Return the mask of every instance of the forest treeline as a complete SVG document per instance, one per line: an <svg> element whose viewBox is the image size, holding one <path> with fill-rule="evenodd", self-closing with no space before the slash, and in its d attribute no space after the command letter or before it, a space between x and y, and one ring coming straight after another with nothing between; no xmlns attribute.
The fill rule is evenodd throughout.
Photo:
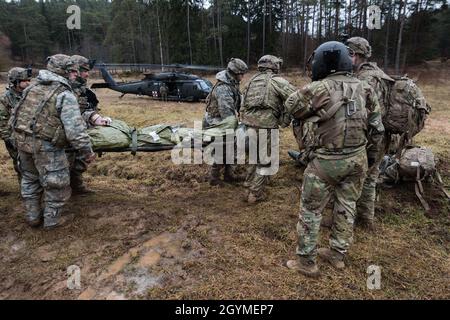
<svg viewBox="0 0 450 320"><path fill-rule="evenodd" d="M74 1L56 0L38 1L30 0L10 1L0 0L0 34L9 38L8 53L16 60L31 64L42 63L45 57L53 53L62 52L71 54L78 53L106 62L127 63L181 63L224 66L230 57L239 57L253 65L262 54L275 54L282 57L289 66L302 66L317 45L327 40L340 40L344 34L351 36L363 36L369 39L373 47L375 60L385 67L400 69L427 60L448 57L450 49L450 12L446 1L422 0L409 1L403 0L372 1L362 0L333 1L321 0L114 0L82 0ZM70 14L65 11L72 3L81 7L81 30L69 30L65 24ZM367 23L367 9L368 5L378 5L381 10L381 30L371 30Z"/></svg>

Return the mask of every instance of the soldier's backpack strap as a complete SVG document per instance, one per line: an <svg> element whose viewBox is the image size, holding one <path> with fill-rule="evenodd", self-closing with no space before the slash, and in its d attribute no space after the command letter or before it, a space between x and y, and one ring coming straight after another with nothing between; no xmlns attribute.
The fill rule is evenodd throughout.
<svg viewBox="0 0 450 320"><path fill-rule="evenodd" d="M448 199L449 201L450 199L450 193L445 189L443 181L441 176L438 170L436 168L435 173L435 175L437 182L438 185L441 190L445 195Z"/></svg>
<svg viewBox="0 0 450 320"><path fill-rule="evenodd" d="M416 174L415 191L416 195L420 201L422 205L426 211L430 211L430 208L423 196L424 192L423 186L421 180L422 180L420 176L420 166L417 166Z"/></svg>
<svg viewBox="0 0 450 320"><path fill-rule="evenodd" d="M138 145L138 141L137 130L138 129L134 128L133 129L131 132L131 136L132 140L131 145L131 153L134 157L135 156L137 151Z"/></svg>

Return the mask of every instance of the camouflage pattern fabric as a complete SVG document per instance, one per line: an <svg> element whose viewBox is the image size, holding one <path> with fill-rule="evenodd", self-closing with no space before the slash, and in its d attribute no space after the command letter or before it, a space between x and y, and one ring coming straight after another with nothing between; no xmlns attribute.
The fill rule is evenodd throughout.
<svg viewBox="0 0 450 320"><path fill-rule="evenodd" d="M335 73L322 80L313 82L290 96L286 102L286 108L294 117L300 121L307 119L317 123L318 128L329 128L333 131L333 136L314 134L314 149L315 159L309 162L305 171L301 196L299 221L297 226L298 238L297 254L306 258L315 259L318 234L323 210L332 196L334 201L332 234L330 240L330 247L341 253L346 253L353 239L353 225L356 212L356 201L359 199L368 168L366 145L368 140L379 142L384 130L382 123L379 103L371 88L365 83L349 75L342 73ZM353 115L357 118L352 120ZM376 143L375 148L380 146ZM371 139L369 133L373 135Z"/></svg>
<svg viewBox="0 0 450 320"><path fill-rule="evenodd" d="M381 142L379 147L381 151L377 159L371 159L370 168L366 179L365 180L361 196L357 203L357 218L363 222L373 222L375 213L376 190L379 174L379 167L386 151L387 143L390 139L389 134L386 132ZM358 79L366 81L372 88L376 94L380 104L382 117L386 114L387 105L389 102L389 85L395 81L386 74L374 63L370 62L366 62L361 64L357 69L355 75Z"/></svg>
<svg viewBox="0 0 450 320"><path fill-rule="evenodd" d="M71 194L69 170L69 164L64 150L53 147L49 142L43 141L40 150L34 154L25 152L19 150L20 165L22 174L21 192L26 208L35 207L42 199L43 207L39 211L43 213L45 223L52 222L58 218L63 207L69 199Z"/></svg>
<svg viewBox="0 0 450 320"><path fill-rule="evenodd" d="M13 135L18 149L27 152L32 153L34 148L24 141L27 136L35 137L36 139L50 141L54 145L63 148L71 146L75 150L87 149L91 149L89 138L86 132L86 127L81 115L77 99L72 92L71 87L66 79L56 74L46 70L41 70L37 78L37 83L24 90L23 98L16 108L11 120L11 124L13 128ZM36 107L45 102L40 113Z"/></svg>
<svg viewBox="0 0 450 320"><path fill-rule="evenodd" d="M308 164L304 174L300 204L300 211L299 220L297 226L298 237L297 254L309 259L315 259L317 254L316 250L322 213L331 197L334 197L333 220L329 244L331 248L343 254L347 252L353 240L353 227L356 211L356 202L360 195L367 168L367 157L363 149L357 154L345 159L328 160L322 159L316 159Z"/></svg>
<svg viewBox="0 0 450 320"><path fill-rule="evenodd" d="M257 197L261 196L264 190L265 185L269 182L269 175L262 175L258 173L261 169L270 167L271 164L260 164L258 160L258 164L248 164L247 169L246 183L247 181L249 191L253 193ZM271 134L270 130L265 129L261 128L247 126L247 130L255 130L256 134L256 145L258 146L257 155L262 154L270 156L271 146ZM260 142L259 140L261 129L266 133L267 144L260 146ZM272 142L276 143L275 141Z"/></svg>
<svg viewBox="0 0 450 320"><path fill-rule="evenodd" d="M8 124L9 119L14 108L21 99L21 94L12 88L8 88L6 92L0 97L0 138L4 140L11 138L11 130Z"/></svg>
<svg viewBox="0 0 450 320"><path fill-rule="evenodd" d="M252 127L265 128L277 128L281 125L285 125L284 116L285 116L284 103L291 94L295 92L295 87L286 80L269 69L263 72L259 72L249 81L244 90L242 107L240 111L240 118L241 122Z"/></svg>
<svg viewBox="0 0 450 320"><path fill-rule="evenodd" d="M258 72L249 82L244 92L242 107L240 111L240 120L248 129L256 131L257 139L256 143L258 147L260 146L259 139L260 129L277 129L280 125L284 125L284 115L285 117L284 103L289 96L295 91L295 87L286 80L269 69L262 72ZM247 175L246 180L248 184L250 192L257 196L261 195L268 181L268 177L258 173L259 170L265 167L270 167L270 164L263 165L259 164L250 164L247 169ZM271 150L270 130L264 130L267 134L267 144L262 147L265 149L263 154L269 154L266 152Z"/></svg>
<svg viewBox="0 0 450 320"><path fill-rule="evenodd" d="M350 154L358 152L360 148L364 148L369 140L368 158L379 159L380 147L383 141L384 129L381 118L381 111L378 100L370 86L348 74L340 72L331 75L320 81L316 81L293 93L285 103L286 112L301 121L308 121L316 123L319 128L314 131L314 155L327 159L338 159L340 155L345 158ZM348 96L358 93L354 98L348 100L354 100L356 108L361 113L354 119L347 117L345 107L338 109L333 117L327 120L332 125L334 119L342 130L348 128L345 135L336 131L337 127L330 127L331 130L318 131L323 124L320 118L330 106L330 95L341 90L344 83L352 83L344 87Z"/></svg>
<svg viewBox="0 0 450 320"><path fill-rule="evenodd" d="M86 124L87 128L89 128L93 126L90 120L93 115L98 113L98 101L95 94L91 90L87 88L85 83L81 83L76 80L72 85L73 91L77 98L80 109L81 114Z"/></svg>
<svg viewBox="0 0 450 320"><path fill-rule="evenodd" d="M24 93L24 98L15 111L12 121L13 133L19 152L20 165L23 177L21 187L21 192L27 209L36 207L41 198L44 204L43 212L44 218L44 226L55 225L60 217L62 208L70 197L70 184L69 163L65 151L65 146L70 146L86 155L92 153L91 145L81 113L76 99L67 80L56 74L46 70L40 70L36 85L28 87ZM35 96L43 96L36 93L43 92L46 98L56 83L60 84L63 89L53 97L49 99L43 109L48 108L50 114L57 115L57 119L48 118L47 122L38 123L43 132L53 132L60 137L66 137L64 142L61 146L58 139L50 142L45 136L41 138L32 132L18 129L18 124L26 123L30 117L35 117L39 122L40 116L32 106L34 102L40 103L43 101L35 101ZM49 126L60 126L64 130L63 135L53 128ZM28 211L27 215L33 214L37 211ZM34 128L39 127L36 123Z"/></svg>
<svg viewBox="0 0 450 320"><path fill-rule="evenodd" d="M14 145L11 138L11 130L8 124L12 111L17 104L21 98L21 93L17 92L12 88L8 88L6 92L0 97L0 137L5 141L5 145L8 152L10 156L13 161L13 165L15 170L18 175L20 181L21 176L19 167L18 162L18 153L17 149Z"/></svg>
<svg viewBox="0 0 450 320"><path fill-rule="evenodd" d="M239 89L239 82L231 75L229 71L225 70L216 74L217 82L208 96L206 100L206 110L203 121L203 130L207 130L221 124L226 119L236 119L233 123L235 131L237 125L237 114L239 110L241 102L241 97ZM222 169L225 169L225 175L233 171L231 165L214 163L211 168L210 177L211 179L216 180L220 177ZM223 147L226 151L226 141L224 137ZM223 160L226 160L226 152L223 152Z"/></svg>
<svg viewBox="0 0 450 320"><path fill-rule="evenodd" d="M218 124L226 118L232 116L236 117L236 114L239 110L241 99L239 88L239 83L233 78L229 72L224 70L216 74L217 82L208 96L206 100L206 110L203 122L203 129L206 129L211 126Z"/></svg>
<svg viewBox="0 0 450 320"><path fill-rule="evenodd" d="M91 90L86 87L86 81L80 78L76 78L79 79L73 83L72 86L73 91L77 98L80 110L81 115L84 121L87 128L91 128L93 126L90 120L93 115L98 113L98 101L95 94ZM87 165L76 151L68 154L68 158L70 165L71 186L74 190L82 187L83 183L82 175L87 169Z"/></svg>
<svg viewBox="0 0 450 320"><path fill-rule="evenodd" d="M355 75L358 79L366 81L372 88L377 96L380 105L382 117L384 117L389 101L389 86L396 81L390 77L373 62L366 62L359 65L356 71Z"/></svg>

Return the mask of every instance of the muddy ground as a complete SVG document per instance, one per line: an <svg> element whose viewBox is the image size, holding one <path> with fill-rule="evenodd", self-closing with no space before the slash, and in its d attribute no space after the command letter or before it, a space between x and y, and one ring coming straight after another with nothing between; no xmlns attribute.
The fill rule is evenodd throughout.
<svg viewBox="0 0 450 320"><path fill-rule="evenodd" d="M210 187L207 181L208 165L193 165L177 166L171 163L171 152L141 153L134 157L127 153L108 153L97 159L86 174L87 185L96 192L92 195L72 198L67 208L76 216L69 225L50 232L29 228L24 221L17 180L3 144L0 148L0 299L262 299L415 299L450 299L450 237L449 204L434 185L425 185L426 197L433 209L426 215L415 195L413 185L403 185L381 190L376 210L377 231L372 233L356 228L354 243L347 258L348 268L339 272L320 261L321 277L317 280L311 280L284 267L285 260L295 257L296 230L302 170L294 166L287 156L287 150L296 146L290 128L281 132L281 160L279 173L272 179L268 188L269 200L251 207L243 202L245 191L243 186ZM139 127L161 123L182 123L189 126L196 120L201 120L204 109L203 103L162 103L146 97L129 96L119 99L119 93L102 89L97 91L102 113ZM440 159L439 167L446 183L450 185L450 136L449 81L441 80L422 85L433 110L426 128L416 139L417 143L431 147ZM367 289L367 268L372 265L381 266L381 290ZM80 267L81 288L68 289L68 266ZM329 230L322 229L320 245L327 245ZM304 83L296 73L287 77L297 85Z"/></svg>

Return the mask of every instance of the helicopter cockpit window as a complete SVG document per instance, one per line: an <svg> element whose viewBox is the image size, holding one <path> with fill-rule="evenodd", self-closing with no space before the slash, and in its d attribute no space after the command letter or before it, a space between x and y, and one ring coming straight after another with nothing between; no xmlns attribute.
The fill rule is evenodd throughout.
<svg viewBox="0 0 450 320"><path fill-rule="evenodd" d="M208 84L203 80L197 80L196 82L200 85L201 89L206 90L210 89L210 85L209 87Z"/></svg>

